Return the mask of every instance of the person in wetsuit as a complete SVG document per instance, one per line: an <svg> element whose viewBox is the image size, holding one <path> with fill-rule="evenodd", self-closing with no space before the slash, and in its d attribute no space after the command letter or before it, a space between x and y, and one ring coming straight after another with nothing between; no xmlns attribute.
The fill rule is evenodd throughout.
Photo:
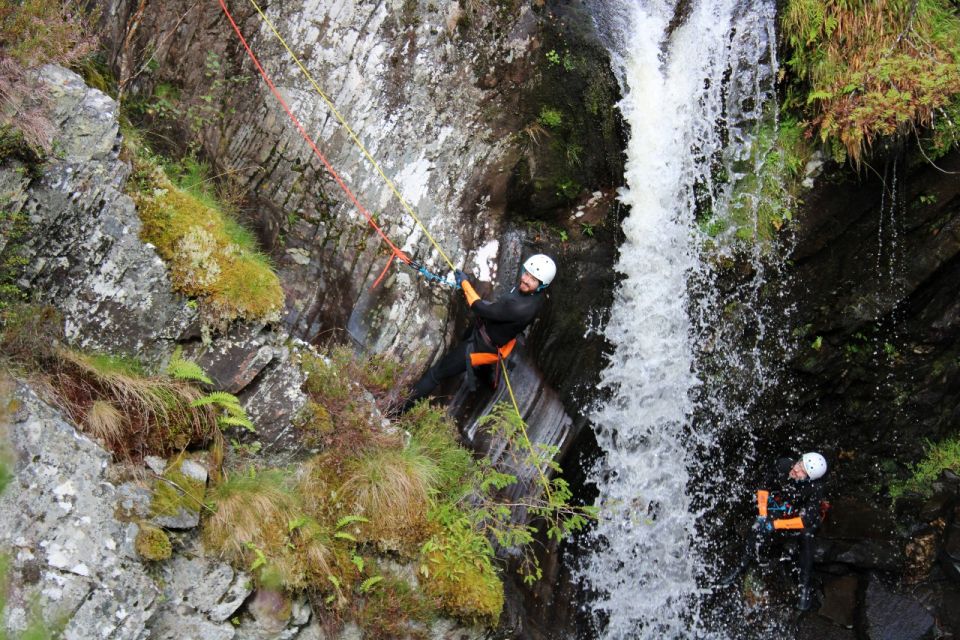
<svg viewBox="0 0 960 640"><path fill-rule="evenodd" d="M407 411L417 402L426 397L443 381L464 372L468 373L468 384L475 389L475 376L478 367L496 366L501 359L508 357L514 346L516 337L532 322L542 307L544 300L542 292L552 281L556 274L556 265L550 257L543 254L536 254L525 260L518 284L511 292L493 301L482 300L463 271L456 271L457 284L462 288L469 307L477 319L461 341L456 345L425 373L413 387L410 395L402 407L401 412Z"/></svg>
<svg viewBox="0 0 960 640"><path fill-rule="evenodd" d="M730 585L740 576L768 543L799 536L800 540L799 571L799 597L797 608L804 612L810 608L812 595L810 584L813 562L813 538L821 522L825 488L824 476L827 470L826 460L820 453L808 452L798 458L779 458L775 464L765 483L766 489L760 489L756 493L758 515L748 535L742 559L733 572L720 581L722 585Z"/></svg>

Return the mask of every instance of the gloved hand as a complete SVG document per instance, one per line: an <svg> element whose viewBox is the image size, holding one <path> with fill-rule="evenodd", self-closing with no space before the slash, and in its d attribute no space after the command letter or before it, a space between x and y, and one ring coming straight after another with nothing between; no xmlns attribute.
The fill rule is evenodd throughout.
<svg viewBox="0 0 960 640"><path fill-rule="evenodd" d="M460 270L456 270L454 276L455 274L455 279L458 287L461 287L463 282L469 279L469 277L464 271Z"/></svg>

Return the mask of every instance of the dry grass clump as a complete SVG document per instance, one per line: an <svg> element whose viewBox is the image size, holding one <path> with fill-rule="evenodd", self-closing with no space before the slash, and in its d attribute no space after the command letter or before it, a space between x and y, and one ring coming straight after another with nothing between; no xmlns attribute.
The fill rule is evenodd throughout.
<svg viewBox="0 0 960 640"><path fill-rule="evenodd" d="M410 553L425 539L426 514L430 504L430 497L437 480L437 465L412 442L410 447L381 449L346 461L339 492L351 513L368 519L360 528L362 539L373 543L382 550Z"/></svg>
<svg viewBox="0 0 960 640"><path fill-rule="evenodd" d="M205 180L183 178L191 188L178 187L164 172L157 160L142 150L134 155L135 172L129 186L143 224L141 236L144 241L152 243L169 265L173 289L199 300L207 325L221 330L234 320L277 321L283 308L284 296L279 279L266 257L257 250L255 238L232 218L233 213L217 200L207 188ZM193 172L206 172L205 166L195 162Z"/></svg>
<svg viewBox="0 0 960 640"><path fill-rule="evenodd" d="M26 371L46 387L51 397L81 430L101 440L118 456L135 459L152 453L166 457L190 446L204 444L219 437L215 410L208 406L194 407L190 404L202 396L202 392L190 383L148 373L133 359L101 354L89 354L66 348L62 342L62 321L53 308L17 304L3 312L0 334L0 355L11 365Z"/></svg>
<svg viewBox="0 0 960 640"><path fill-rule="evenodd" d="M48 378L62 406L76 424L93 435L102 439L112 451L128 457L140 457L152 453L164 456L181 451L192 445L208 442L218 431L215 412L208 407L192 407L192 403L204 394L191 384L159 376L146 375L127 360L101 355L90 355L63 348L56 351L56 366Z"/></svg>
<svg viewBox="0 0 960 640"><path fill-rule="evenodd" d="M800 90L794 89L786 104L807 109L812 115L810 122L824 141L837 141L840 148L856 163L876 138L911 131L913 126L930 126L937 112L949 106L960 91L960 16L949 0L883 0L875 2L849 2L837 0L789 0L782 14L782 31L791 51L786 64L796 76Z"/></svg>
<svg viewBox="0 0 960 640"><path fill-rule="evenodd" d="M255 471L251 470L230 475L209 493L212 514L206 521L203 534L206 545L220 553L222 557L254 573L262 583L293 590L329 585L329 576L341 574L342 553L335 549L331 533L314 519L305 515L296 492L288 484L289 476L280 470Z"/></svg>

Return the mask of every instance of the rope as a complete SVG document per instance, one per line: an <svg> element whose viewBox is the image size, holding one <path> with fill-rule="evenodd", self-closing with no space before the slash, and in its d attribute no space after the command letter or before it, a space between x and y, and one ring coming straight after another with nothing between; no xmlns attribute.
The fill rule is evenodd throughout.
<svg viewBox="0 0 960 640"><path fill-rule="evenodd" d="M389 267L395 259L407 264L412 260L388 238L369 212L359 201L317 146L281 95L247 42L226 5L224 0L219 0L219 4L255 66L275 97L291 120L300 134L323 164L327 171L334 179L357 209L363 214L369 224L389 247L391 251L391 255L384 270L372 286L377 286L385 275Z"/></svg>
<svg viewBox="0 0 960 640"><path fill-rule="evenodd" d="M520 411L508 374L505 358L498 358L502 371L504 380L515 412L519 420L521 432L528 450L533 454L533 445L528 435L525 422ZM548 502L552 502L552 493L550 489L550 485L540 464L536 464L532 465L535 466L540 477L540 480L548 499Z"/></svg>
<svg viewBox="0 0 960 640"><path fill-rule="evenodd" d="M393 182L385 173L378 163L317 83L313 77L279 32L274 25L255 0L248 0L308 80L349 135L355 144L381 177L406 211L423 231L434 247L453 271L457 268L442 249L412 208L407 202Z"/></svg>
<svg viewBox="0 0 960 640"><path fill-rule="evenodd" d="M243 35L223 0L218 0L223 11L258 71L301 135L351 201L393 252L383 271L374 283L374 287L383 279L390 265L396 259L416 270L426 278L456 288L445 279L430 272L419 263L415 263L389 239L337 173L291 110L262 66ZM457 268L443 251L392 182L320 88L310 74L254 0L249 0L255 9L300 68L356 144L380 175L406 210L413 218L452 270ZM507 371L505 361L500 360L505 382L514 410L520 421L522 434L528 449L533 453L533 446L529 438ZM540 465L535 465L547 496L551 497L550 485Z"/></svg>

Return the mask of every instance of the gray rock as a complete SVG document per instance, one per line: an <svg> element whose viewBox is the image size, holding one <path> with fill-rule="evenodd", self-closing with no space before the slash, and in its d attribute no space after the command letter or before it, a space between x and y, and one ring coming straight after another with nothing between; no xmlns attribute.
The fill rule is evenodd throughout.
<svg viewBox="0 0 960 640"><path fill-rule="evenodd" d="M140 222L131 199L123 193L123 187L131 167L119 158L120 150L116 103L100 91L87 87L78 75L59 67L44 66L38 76L49 95L49 116L57 127L55 137L60 154L50 158L40 179L32 182L24 197L14 200L14 210L26 214L35 232L27 234L21 253L29 261L18 282L39 301L52 304L64 314L67 337L81 346L100 350L139 353L151 360L160 358L197 315L181 296L173 295L165 266L152 247L139 241ZM3 174L0 185L17 179ZM0 174L14 171L14 167L6 167Z"/></svg>
<svg viewBox="0 0 960 640"><path fill-rule="evenodd" d="M253 437L262 442L264 454L276 454L282 452L296 452L300 446L300 437L290 422L306 404L307 396L301 389L306 378L300 367L298 351L307 347L294 344L290 346L281 346L276 349L274 359L259 376L255 385L241 396L242 403L252 421L257 427L257 432Z"/></svg>
<svg viewBox="0 0 960 640"><path fill-rule="evenodd" d="M870 640L920 640L934 628L934 616L915 599L895 593L883 584L875 575L871 575L866 591L864 603L866 626L866 632Z"/></svg>
<svg viewBox="0 0 960 640"><path fill-rule="evenodd" d="M14 633L24 628L31 603L36 602L44 619L51 622L67 617L63 637L78 640L85 638L136 639L146 637L145 625L155 609L158 590L140 563L124 552L127 545L127 525L115 518L120 493L105 477L111 455L66 423L57 411L45 404L27 387L20 384L13 395L23 405L8 437L17 459L14 484L0 497L0 546L11 550L13 572L21 578L12 580L5 624Z"/></svg>
<svg viewBox="0 0 960 640"><path fill-rule="evenodd" d="M176 555L163 566L165 604L161 607L164 612L186 609L206 614L209 619L218 623L227 621L238 610L252 590L250 577L242 572L237 572L227 564L214 559L202 556L202 550L196 548L188 555Z"/></svg>
<svg viewBox="0 0 960 640"><path fill-rule="evenodd" d="M166 610L157 615L150 623L150 640L233 640L236 636L236 629L229 623L214 623L199 617L184 615L175 611Z"/></svg>
<svg viewBox="0 0 960 640"><path fill-rule="evenodd" d="M220 337L208 345L199 345L185 351L185 356L199 364L215 383L216 388L235 394L244 389L274 358L275 353L282 349L281 338L278 334L264 330L263 326L253 325L237 325L226 335Z"/></svg>

